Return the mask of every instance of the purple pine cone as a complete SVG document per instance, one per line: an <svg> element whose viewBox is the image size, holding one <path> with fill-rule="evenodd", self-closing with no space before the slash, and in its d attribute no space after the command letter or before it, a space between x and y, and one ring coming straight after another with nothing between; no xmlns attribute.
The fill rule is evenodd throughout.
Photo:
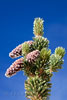
<svg viewBox="0 0 67 100"><path fill-rule="evenodd" d="M9 57L14 58L18 58L16 57L22 56L22 48L23 44L21 44L18 46L9 53ZM33 41L28 41L26 42L30 45L32 45Z"/></svg>
<svg viewBox="0 0 67 100"><path fill-rule="evenodd" d="M37 58L38 58L40 54L39 50L35 50L27 54L26 59L29 63L31 63L35 62Z"/></svg>
<svg viewBox="0 0 67 100"><path fill-rule="evenodd" d="M23 61L25 60L23 58L19 58L21 59L16 60L7 70L5 74L6 77L10 77L14 75L24 67Z"/></svg>

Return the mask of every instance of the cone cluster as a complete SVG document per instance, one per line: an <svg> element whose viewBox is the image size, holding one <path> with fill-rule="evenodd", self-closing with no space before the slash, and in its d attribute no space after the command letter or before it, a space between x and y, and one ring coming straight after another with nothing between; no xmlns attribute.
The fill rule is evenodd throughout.
<svg viewBox="0 0 67 100"><path fill-rule="evenodd" d="M13 63L12 64L7 70L5 74L6 77L10 77L14 75L18 72L20 71L24 71L24 74L28 77L26 81L25 82L26 97L31 100L48 100L49 96L50 96L51 86L52 84L50 83L51 79L51 78L53 75L52 71L53 72L57 72L59 68L60 70L62 67L62 65L64 62L63 58L65 54L65 49L61 47L56 48L54 53L52 54L50 49L48 48L49 46L49 40L47 38L43 37L44 30L43 23L44 22L43 19L39 18L35 18L33 28L33 30L35 37L33 37L33 41L27 41L21 44L14 49L9 53L9 56L12 58L16 58L22 56L24 56L20 58Z"/></svg>

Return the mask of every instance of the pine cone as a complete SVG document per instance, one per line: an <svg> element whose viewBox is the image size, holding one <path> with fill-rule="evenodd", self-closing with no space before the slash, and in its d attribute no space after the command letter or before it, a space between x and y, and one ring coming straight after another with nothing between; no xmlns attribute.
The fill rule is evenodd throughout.
<svg viewBox="0 0 67 100"><path fill-rule="evenodd" d="M7 70L5 74L6 77L10 77L14 75L24 67L23 61L25 60L23 58L19 58L21 59L16 60Z"/></svg>
<svg viewBox="0 0 67 100"><path fill-rule="evenodd" d="M40 54L39 50L35 50L27 54L26 59L29 63L31 63L35 62L37 58L38 58Z"/></svg>
<svg viewBox="0 0 67 100"><path fill-rule="evenodd" d="M22 48L23 44L21 44L18 46L9 53L9 57L14 58L18 58L16 57L22 56ZM28 41L26 42L30 45L32 45L33 41Z"/></svg>

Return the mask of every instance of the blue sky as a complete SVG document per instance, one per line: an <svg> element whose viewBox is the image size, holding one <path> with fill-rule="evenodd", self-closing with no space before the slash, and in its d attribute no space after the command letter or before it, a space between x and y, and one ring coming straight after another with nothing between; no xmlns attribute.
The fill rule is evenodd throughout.
<svg viewBox="0 0 67 100"><path fill-rule="evenodd" d="M28 100L25 98L25 94L24 83L26 79L23 72L20 72L16 75L10 78L9 79L4 76L6 70L16 59L14 60L10 58L9 57L9 52L18 45L24 42L24 41L31 40L34 35L33 34L33 24L34 18L39 17L40 17L44 19L44 36L47 37L50 42L50 49L52 49L52 53L53 53L55 48L59 46L63 46L67 51L67 0L20 0L8 0L10 1L4 0L0 0L0 100ZM67 95L66 90L67 92L67 63L66 58L67 60L67 55L65 55L64 59L65 61L63 66L64 68L60 70L59 71L58 73L54 73L54 76L53 76L51 81L53 85L52 88L52 90L50 100L66 100Z"/></svg>

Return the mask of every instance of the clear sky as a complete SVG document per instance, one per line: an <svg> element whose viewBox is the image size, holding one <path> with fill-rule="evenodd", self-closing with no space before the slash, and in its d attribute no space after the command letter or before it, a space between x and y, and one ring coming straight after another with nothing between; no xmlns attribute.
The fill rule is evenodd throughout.
<svg viewBox="0 0 67 100"><path fill-rule="evenodd" d="M34 35L33 34L33 24L34 18L39 17L43 18L44 20L44 36L47 37L50 42L50 49L52 49L52 53L53 53L55 48L59 46L63 46L67 51L67 0L20 0L22 1L18 0L0 0L0 100L27 100L25 97L24 81L26 80L26 77L25 77L23 72L20 72L16 75L10 78L9 79L4 76L6 70L16 59L14 60L10 58L9 57L9 52L18 45L24 42L24 41L31 40ZM67 56L66 54L64 58L65 60L63 67L65 67L57 73L54 73L54 75L52 78L52 85L53 83L52 90L50 100L66 100L67 96L67 63L66 58L67 60Z"/></svg>

